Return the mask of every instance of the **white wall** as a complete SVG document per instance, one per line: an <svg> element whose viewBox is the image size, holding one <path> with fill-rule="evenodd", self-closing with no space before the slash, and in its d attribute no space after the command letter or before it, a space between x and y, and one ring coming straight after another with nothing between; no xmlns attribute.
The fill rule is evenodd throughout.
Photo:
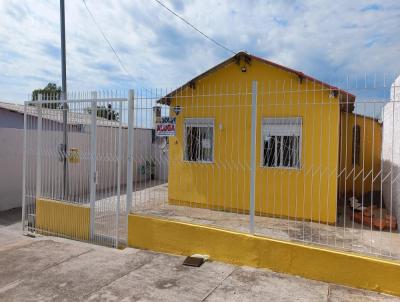
<svg viewBox="0 0 400 302"><path fill-rule="evenodd" d="M393 209L393 213L396 217L398 222L400 222L400 75L391 86L391 100L383 109L383 135L382 156L383 166L382 164L383 177L387 177L383 183L383 196L385 203L386 209Z"/></svg>
<svg viewBox="0 0 400 302"><path fill-rule="evenodd" d="M23 129L0 128L0 211L21 206L22 191ZM97 132L97 182L98 198L115 193L117 181L118 137L118 128L104 127L98 127ZM51 198L60 198L62 191L62 183L63 163L60 159L57 147L62 141L62 131L42 131L42 195ZM80 162L75 164L69 164L69 188L70 195L68 199L76 202L85 203L89 201L90 144L90 133L69 132L68 137L69 148L79 148ZM134 169L133 173L134 181L143 181L149 179L141 173L140 167L147 161L155 161L155 179L167 180L168 174L168 153L163 153L152 141L151 129L145 129L135 128L134 133ZM28 131L27 140L27 197L34 198L36 183L36 156L37 140L36 129ZM126 186L127 164L127 129L122 129L122 142L121 183L122 187Z"/></svg>
<svg viewBox="0 0 400 302"><path fill-rule="evenodd" d="M0 128L0 211L20 206L22 198L22 156L23 130L10 128Z"/></svg>

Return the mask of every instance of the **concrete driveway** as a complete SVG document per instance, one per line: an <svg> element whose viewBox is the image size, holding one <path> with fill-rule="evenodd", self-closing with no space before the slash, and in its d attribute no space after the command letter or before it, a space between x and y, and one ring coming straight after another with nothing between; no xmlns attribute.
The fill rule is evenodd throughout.
<svg viewBox="0 0 400 302"><path fill-rule="evenodd" d="M74 241L51 237L40 237L32 238L21 235L18 211L0 214L0 301L225 301L400 301L395 297L313 281L266 270L235 266L217 262L208 262L199 268L181 266L185 257L156 253L128 248L123 250L117 250Z"/></svg>

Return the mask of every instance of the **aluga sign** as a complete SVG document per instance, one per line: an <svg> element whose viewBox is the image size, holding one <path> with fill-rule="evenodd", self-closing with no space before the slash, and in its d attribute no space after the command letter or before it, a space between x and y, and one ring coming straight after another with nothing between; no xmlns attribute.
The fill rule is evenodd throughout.
<svg viewBox="0 0 400 302"><path fill-rule="evenodd" d="M157 118L156 127L156 136L162 137L175 136L176 132L176 117L159 117L161 118Z"/></svg>

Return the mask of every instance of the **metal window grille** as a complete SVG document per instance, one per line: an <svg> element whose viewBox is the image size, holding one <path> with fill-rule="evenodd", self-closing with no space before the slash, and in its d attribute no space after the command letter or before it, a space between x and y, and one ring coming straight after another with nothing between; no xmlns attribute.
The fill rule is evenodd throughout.
<svg viewBox="0 0 400 302"><path fill-rule="evenodd" d="M214 125L214 121L211 119L185 119L185 147L184 160L192 162L213 162L213 149Z"/></svg>
<svg viewBox="0 0 400 302"><path fill-rule="evenodd" d="M301 118L267 118L263 120L263 140L262 144L263 148L262 150L263 160L262 165L266 167L275 167L298 168L300 167L301 134L302 130Z"/></svg>

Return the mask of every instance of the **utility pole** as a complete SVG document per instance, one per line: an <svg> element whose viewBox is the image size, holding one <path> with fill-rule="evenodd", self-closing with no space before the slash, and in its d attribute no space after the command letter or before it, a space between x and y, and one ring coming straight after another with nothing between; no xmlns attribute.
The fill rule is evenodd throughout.
<svg viewBox="0 0 400 302"><path fill-rule="evenodd" d="M68 104L66 103L67 95L66 67L66 63L65 30L65 11L64 0L60 0L60 15L61 37L61 61L62 81L62 85L61 100L64 101L62 106L63 116L63 139L62 148L64 156L63 157L63 199L66 200L68 192L68 163L67 159L68 145L68 134L67 130L68 125L67 122L68 108Z"/></svg>

